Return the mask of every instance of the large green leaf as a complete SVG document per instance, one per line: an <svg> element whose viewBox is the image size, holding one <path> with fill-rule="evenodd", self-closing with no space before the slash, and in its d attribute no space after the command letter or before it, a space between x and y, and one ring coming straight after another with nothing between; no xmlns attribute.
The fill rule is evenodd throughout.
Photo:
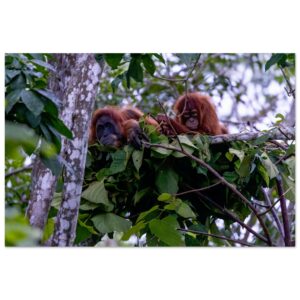
<svg viewBox="0 0 300 300"><path fill-rule="evenodd" d="M101 214L97 215L91 219L96 229L101 233L107 233L116 231L119 232L125 232L129 230L131 226L131 222L130 221L112 213L107 213L105 214Z"/></svg>
<svg viewBox="0 0 300 300"><path fill-rule="evenodd" d="M13 107L19 100L21 96L23 89L18 89L11 91L6 97L7 102L6 105L6 113L9 113L10 111Z"/></svg>
<svg viewBox="0 0 300 300"><path fill-rule="evenodd" d="M139 232L146 227L146 225L143 221L136 224L136 225L132 227L126 232L124 234L122 237L123 242L124 241L126 241L134 234L139 235Z"/></svg>
<svg viewBox="0 0 300 300"><path fill-rule="evenodd" d="M151 55L147 54L143 55L142 58L143 64L145 68L150 75L153 75L155 71L156 68L154 63L151 57Z"/></svg>
<svg viewBox="0 0 300 300"><path fill-rule="evenodd" d="M56 72L55 68L50 64L44 61L37 59L32 59L31 62L33 62L35 64L47 69L52 71L55 72Z"/></svg>
<svg viewBox="0 0 300 300"><path fill-rule="evenodd" d="M132 159L135 167L138 172L142 164L143 160L143 151L135 150L134 150L132 154Z"/></svg>
<svg viewBox="0 0 300 300"><path fill-rule="evenodd" d="M143 69L141 66L141 60L139 56L138 57L134 57L131 59L127 73L127 76L132 77L135 81L140 82L144 81L143 80Z"/></svg>
<svg viewBox="0 0 300 300"><path fill-rule="evenodd" d="M72 133L60 119L56 118L49 118L49 121L51 124L57 131L58 132L63 135L70 139L74 138Z"/></svg>
<svg viewBox="0 0 300 300"><path fill-rule="evenodd" d="M140 213L139 217L137 218L137 222L140 222L141 220L145 220L147 216L151 215L153 213L158 211L159 207L160 206L156 205L154 206L150 209L147 211L143 211L145 212Z"/></svg>
<svg viewBox="0 0 300 300"><path fill-rule="evenodd" d="M184 246L184 242L181 234L178 232L176 218L172 217L173 216L169 216L161 220L156 219L152 220L149 224L149 227L152 233L153 234L163 242L170 246Z"/></svg>
<svg viewBox="0 0 300 300"><path fill-rule="evenodd" d="M99 182L99 181L92 182L86 190L82 193L82 197L87 200L93 203L102 204L106 206L107 208L111 208L112 210L112 203L109 201L108 194L105 188L104 183L104 178L103 180Z"/></svg>
<svg viewBox="0 0 300 300"><path fill-rule="evenodd" d="M162 193L176 194L178 190L178 175L172 168L168 167L160 169L156 178L155 183L157 187L159 192Z"/></svg>
<svg viewBox="0 0 300 300"><path fill-rule="evenodd" d="M115 53L116 54L104 54L104 58L106 62L112 69L116 69L119 65L122 59L124 54L118 53L119 54Z"/></svg>
<svg viewBox="0 0 300 300"><path fill-rule="evenodd" d="M21 96L22 100L28 109L36 116L40 115L42 112L44 108L44 104L42 100L35 92L28 90L23 90L21 94Z"/></svg>
<svg viewBox="0 0 300 300"><path fill-rule="evenodd" d="M180 199L176 198L164 207L165 209L172 210L176 211L177 214L185 218L195 218L196 216L195 214L187 203L184 202Z"/></svg>
<svg viewBox="0 0 300 300"><path fill-rule="evenodd" d="M287 57L287 55L285 54L280 53L276 54L272 54L271 58L267 61L265 67L265 71L267 71L272 66L275 64L283 64L285 61Z"/></svg>
<svg viewBox="0 0 300 300"><path fill-rule="evenodd" d="M55 106L59 106L61 105L61 101L52 91L48 90L35 89L35 91L45 97L50 100L54 103L57 105Z"/></svg>
<svg viewBox="0 0 300 300"><path fill-rule="evenodd" d="M182 201L179 206L176 210L177 214L185 218L196 218L196 216L194 212L192 210L188 204Z"/></svg>
<svg viewBox="0 0 300 300"><path fill-rule="evenodd" d="M279 173L279 172L276 166L271 160L267 154L266 152L263 152L261 156L260 155L260 159L263 165L266 169L269 175L270 179L272 179L276 177Z"/></svg>

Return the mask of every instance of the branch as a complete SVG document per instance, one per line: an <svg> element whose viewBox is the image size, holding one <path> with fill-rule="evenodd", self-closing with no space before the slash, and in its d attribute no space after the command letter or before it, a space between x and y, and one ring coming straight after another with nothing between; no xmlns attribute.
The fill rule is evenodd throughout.
<svg viewBox="0 0 300 300"><path fill-rule="evenodd" d="M205 232L193 230L180 228L178 230L183 232L187 232L192 233L199 235L203 235L212 237L217 238L224 240L231 241L231 242L240 244L245 246L249 246L249 247L253 246L253 245L246 242L241 241L232 239L227 237Z"/></svg>
<svg viewBox="0 0 300 300"><path fill-rule="evenodd" d="M293 88L291 83L287 77L287 75L285 73L283 68L281 66L280 69L286 82L288 86L289 90L286 90L288 95L288 96L292 95L294 102L296 98L295 95L295 89Z"/></svg>
<svg viewBox="0 0 300 300"><path fill-rule="evenodd" d="M33 164L29 164L31 165L26 166L16 169L13 170L5 174L5 178L8 178L9 177L25 171L31 170L33 168Z"/></svg>
<svg viewBox="0 0 300 300"><path fill-rule="evenodd" d="M208 136L209 142L211 144L217 144L236 141L248 141L257 139L263 136L267 136L267 140L294 140L295 138L295 129L293 128L280 128L278 127L268 132L249 132L233 134L221 135L212 136Z"/></svg>
<svg viewBox="0 0 300 300"><path fill-rule="evenodd" d="M284 193L282 181L280 176L277 176L276 179L277 188L280 202L282 215L283 225L284 232L284 236L285 246L291 246L291 239L289 221L288 214L286 204L286 198L284 197Z"/></svg>
<svg viewBox="0 0 300 300"><path fill-rule="evenodd" d="M269 206L271 206L271 213L277 226L279 232L281 237L282 237L282 240L284 240L284 237L282 225L275 211L274 207L272 207L272 204L268 193L266 189L262 187L261 189L264 195L266 201Z"/></svg>
<svg viewBox="0 0 300 300"><path fill-rule="evenodd" d="M200 192L194 192L200 196L200 199L201 201L203 197L205 201L210 203L218 209L223 213L230 217L230 218L236 222L241 226L258 238L266 243L268 243L268 240L264 237L258 233L253 230L250 226L242 221L233 213L231 211L220 205L216 202L210 198L205 196L205 195ZM204 200L203 203L205 206Z"/></svg>
<svg viewBox="0 0 300 300"><path fill-rule="evenodd" d="M179 152L190 158L196 162L201 166L204 167L210 172L217 178L221 181L222 184L226 186L242 200L253 212L256 216L265 234L267 241L267 243L271 246L272 244L269 233L264 222L256 209L249 200L242 195L235 187L235 186L230 183L215 170L209 165L202 160L185 151L175 147L157 144L152 144L147 142L143 142L148 146L153 147L162 148Z"/></svg>
<svg viewBox="0 0 300 300"><path fill-rule="evenodd" d="M193 189L183 192L175 194L173 195L175 196L179 196L191 193L198 192L210 189L211 188L220 184L221 182L222 181L218 181L217 183L212 184L212 185L197 189Z"/></svg>

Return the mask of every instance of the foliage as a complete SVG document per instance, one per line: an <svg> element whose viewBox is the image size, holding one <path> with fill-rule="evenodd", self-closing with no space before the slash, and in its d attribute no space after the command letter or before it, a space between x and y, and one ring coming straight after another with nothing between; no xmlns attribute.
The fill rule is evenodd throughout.
<svg viewBox="0 0 300 300"><path fill-rule="evenodd" d="M25 124L31 129L31 138L27 135L21 135L27 130L25 126L21 132L10 130L6 130L6 139L13 141L24 149L29 156L41 145L41 150L40 154L49 168L57 175L61 169L54 168L50 158L55 159L54 155L59 154L61 147L61 135L72 138L72 133L59 118L59 109L61 105L61 101L52 91L47 88L49 71L55 72L55 68L47 61L54 58L49 55L35 54L7 54L5 58L5 78L6 120L19 124ZM16 148L9 143L7 155ZM52 143L52 149L46 153L43 149L46 147L50 148ZM7 128L11 128L18 125L9 124ZM41 136L42 142L39 144Z"/></svg>
<svg viewBox="0 0 300 300"><path fill-rule="evenodd" d="M209 244L230 245L229 241L221 241L215 238L180 231L181 228L228 236L232 234L230 228L233 222L227 214L216 208L214 202L231 210L242 222L250 216L250 211L235 194L222 185L218 184L216 178L190 159L174 151L157 147L146 148L142 151L135 150L129 146L113 151L96 144L90 147L85 178L85 189L82 195L79 228L83 226L90 233L84 238L90 238L93 244L97 244L106 233L111 237L116 232L123 233L122 241L134 240L136 245L159 246L204 246ZM274 195L277 195L275 178L279 171L288 179L289 195L286 195L290 201L294 201L295 186L293 185L295 177L294 171L295 163L294 155L290 157L291 161L285 160L277 161L288 153L295 154L293 145L286 151L273 147L271 143L267 143L263 140L251 142L233 142L227 145L208 145L204 136L180 136L181 144L187 152L205 161L216 170L229 182L235 185L238 190L248 199L264 202L261 187L269 187ZM150 125L146 129L149 135L151 142L165 146L179 147L177 140L168 138L155 132ZM195 189L208 188L209 189L184 194L180 193ZM221 218L225 223L225 228L216 225ZM260 245L260 240L255 242Z"/></svg>
<svg viewBox="0 0 300 300"><path fill-rule="evenodd" d="M153 147L138 151L128 146L117 150L106 149L99 145L89 147L85 178L76 235L75 245L202 246L211 245L228 246L234 243L200 233L221 235L227 237L242 237L241 226L233 221L221 208L226 207L242 221L246 222L253 217L249 210L232 191L220 184L216 178L196 162L173 150ZM231 132L249 129L246 124L280 126L286 113L279 99L287 102L284 94L273 93L269 87L275 83L284 92L285 79L280 68L293 80L295 75L295 54L202 54L198 65L191 76L187 78L199 54L134 54L97 54L96 59L106 61L107 67L100 81L100 92L97 97L97 106L112 105L136 105L146 113L156 114L161 111L160 101L171 114L174 101L187 87L189 91L201 91L213 97L223 120L239 122L230 128ZM61 147L61 135L71 138L71 133L59 119L58 112L62 103L48 88L50 75L56 72L54 67L55 57L51 55L33 54L8 54L5 61L6 137L6 172L23 166L25 158L35 152L39 144L39 152L47 165L56 174L60 174L62 162L57 154ZM225 145L209 145L204 136L178 136L180 142L185 151L205 161L231 183L254 204L265 203L261 188L268 187L274 200L279 197L274 183L277 175L281 175L288 204L295 202L295 142L290 142L281 147L266 142L266 136L252 142L233 142ZM24 214L29 194L30 178L28 171L6 178L7 231L10 245L36 244L35 234L28 231L28 224L18 214ZM42 241L46 241L53 232L55 217L61 201L62 180L59 176L57 188ZM141 124L147 132L152 143L180 148L178 140L160 136L150 127ZM279 238L276 228L265 213L263 217L273 239ZM19 211L11 217L8 206L18 206ZM19 228L9 226L14 223L25 227L19 236ZM256 245L266 245L257 238L250 241ZM295 232L295 216L291 224L293 236ZM265 208L257 206L258 212L264 212ZM184 233L179 228L194 231ZM206 190L183 193L202 188ZM256 223L255 230L262 231ZM225 106L231 107L229 111Z"/></svg>
<svg viewBox="0 0 300 300"><path fill-rule="evenodd" d="M279 53L275 53L277 54L272 54L271 58L267 61L265 65L265 69L266 71L270 69L272 66L276 64L277 66L282 67L282 68L291 66L294 67L295 65L295 54L289 54Z"/></svg>
<svg viewBox="0 0 300 300"><path fill-rule="evenodd" d="M20 211L15 208L7 208L5 211L5 246L36 246L38 245L41 233L38 229L34 229L30 226L28 221Z"/></svg>

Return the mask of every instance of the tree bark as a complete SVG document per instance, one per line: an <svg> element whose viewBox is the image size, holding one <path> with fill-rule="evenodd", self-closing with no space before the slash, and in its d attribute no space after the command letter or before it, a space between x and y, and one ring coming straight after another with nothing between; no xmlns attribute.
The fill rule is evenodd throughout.
<svg viewBox="0 0 300 300"><path fill-rule="evenodd" d="M50 207L53 197L56 185L57 178L52 173L42 162L39 157L36 157L33 166L32 174L31 179L31 190L30 197L26 213L27 216L31 225L32 226L43 230L46 224Z"/></svg>
<svg viewBox="0 0 300 300"><path fill-rule="evenodd" d="M63 101L63 109L61 117L65 124L73 133L73 140L63 139L62 150L62 154L68 166L64 172L63 178L64 184L63 189L61 206L57 216L54 232L50 242L51 246L72 246L76 235L76 228L82 188L88 143L88 131L90 124L92 112L98 87L101 70L100 66L95 60L94 55L88 54L68 54L66 55L57 55L58 65L58 74L61 79L60 86L63 93L61 98Z"/></svg>

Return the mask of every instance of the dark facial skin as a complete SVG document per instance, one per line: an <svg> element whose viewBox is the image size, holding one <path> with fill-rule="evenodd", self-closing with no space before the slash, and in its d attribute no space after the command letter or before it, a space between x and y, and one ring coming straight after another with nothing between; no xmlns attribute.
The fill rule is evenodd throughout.
<svg viewBox="0 0 300 300"><path fill-rule="evenodd" d="M199 125L198 114L196 109L192 109L194 110L185 111L182 116L183 124L184 122L185 126L191 130L197 130Z"/></svg>
<svg viewBox="0 0 300 300"><path fill-rule="evenodd" d="M122 135L119 131L119 129L116 125L115 123L110 116L106 116L104 115L98 119L96 126L96 132L97 138L100 143L101 144L107 146L118 147L122 142Z"/></svg>

